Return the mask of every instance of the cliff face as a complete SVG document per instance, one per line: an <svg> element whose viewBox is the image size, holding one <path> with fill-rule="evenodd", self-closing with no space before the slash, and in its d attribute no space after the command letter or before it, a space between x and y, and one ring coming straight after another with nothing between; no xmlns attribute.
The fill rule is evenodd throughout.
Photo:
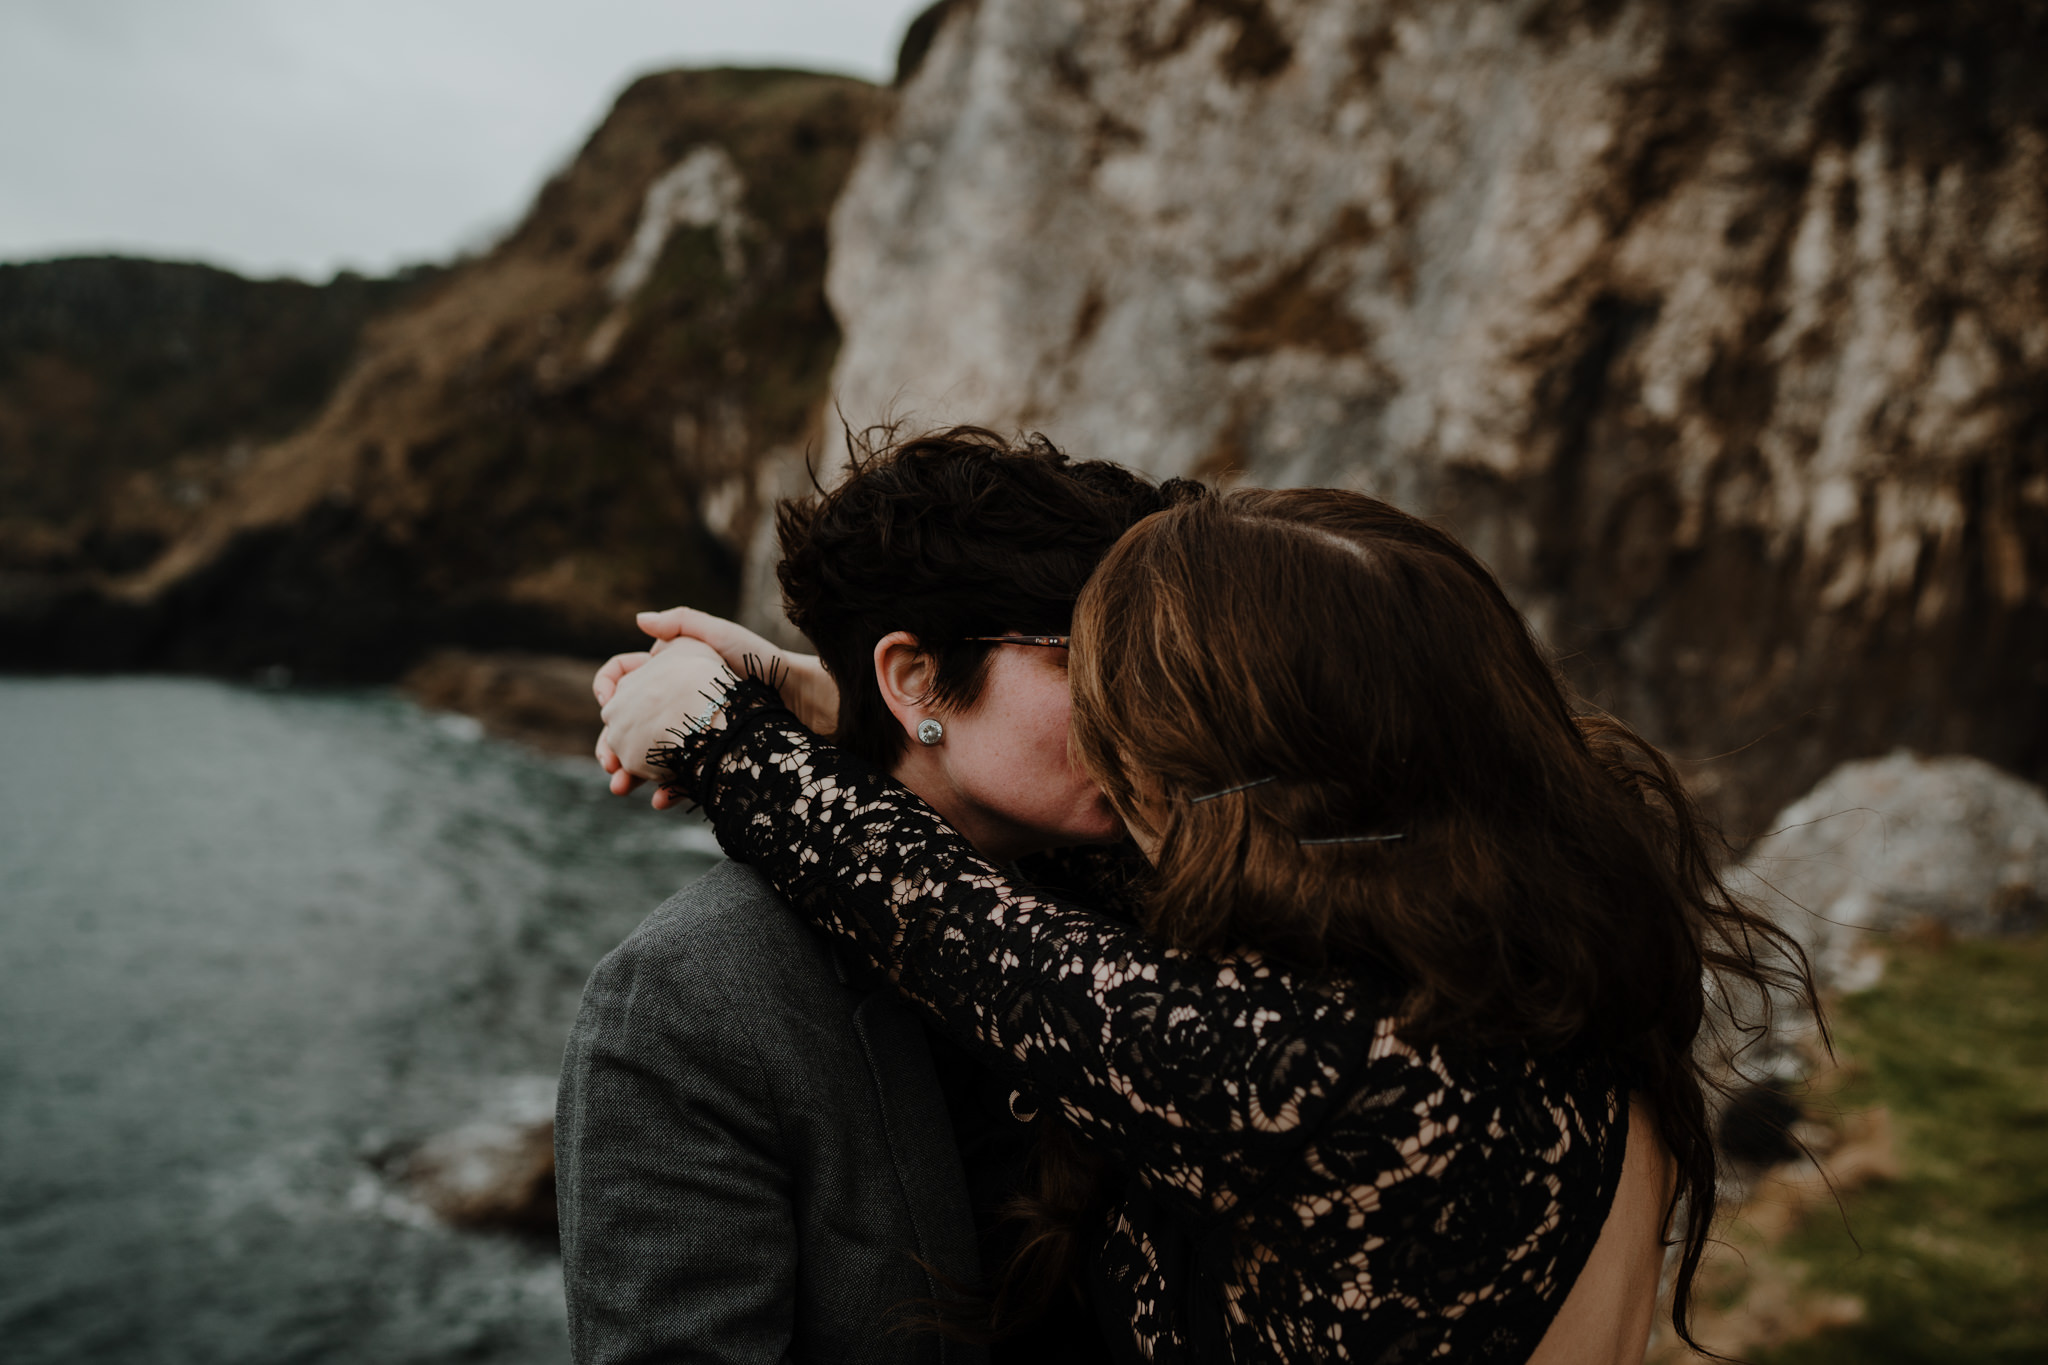
<svg viewBox="0 0 2048 1365"><path fill-rule="evenodd" d="M2048 8L2036 3L1667 3L1663 0L1103 0L1093 4L982 0L948 5L889 131L867 145L836 213L829 293L847 336L833 384L849 421L895 412L1038 427L1073 450L1157 472L1361 487L1447 521L1494 565L1585 692L1694 759L1740 750L1695 769L1738 829L1760 821L1842 759L1907 745L1974 752L2038 777L2048 768L2048 84Z"/></svg>
<svg viewBox="0 0 2048 1365"><path fill-rule="evenodd" d="M1905 746L1975 753L2040 779L2048 765L2048 85L2048 7L2036 1L1702 0L944 0L911 28L900 103L854 81L777 71L673 73L640 81L502 245L406 292L346 280L323 291L129 263L73 262L0 273L0 666L247 667L278 663L333 677L390 677L432 645L605 651L631 607L674 600L740 608L758 626L778 615L763 510L804 479L803 454L830 385L850 421L898 414L1040 428L1074 450L1166 474L1364 487L1446 521L1494 564L1583 690L1687 757L1738 829L1758 823L1841 761Z"/></svg>
<svg viewBox="0 0 2048 1365"><path fill-rule="evenodd" d="M200 265L111 258L77 258L0 267L0 573L52 574L132 571L153 559L260 444L284 436L313 414L345 370L366 318L411 293L429 274L374 281L344 274L323 287L289 280L256 281Z"/></svg>
<svg viewBox="0 0 2048 1365"><path fill-rule="evenodd" d="M281 664L324 678L389 678L431 645L512 646L602 653L630 636L629 611L650 602L689 601L730 608L739 576L734 545L758 516L757 453L795 450L814 424L839 337L823 298L826 218L881 94L860 82L803 73L731 70L669 73L637 81L506 241L371 323L351 367L309 423L255 453L160 556L127 577L20 584L0 615L0 663L235 669Z"/></svg>

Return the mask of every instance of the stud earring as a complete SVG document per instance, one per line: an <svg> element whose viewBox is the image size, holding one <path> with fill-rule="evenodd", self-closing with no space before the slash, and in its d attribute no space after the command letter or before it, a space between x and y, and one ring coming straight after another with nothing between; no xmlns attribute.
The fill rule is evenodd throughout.
<svg viewBox="0 0 2048 1365"><path fill-rule="evenodd" d="M944 728L940 720L927 718L916 726L916 736L919 742L927 746L939 745L944 736Z"/></svg>

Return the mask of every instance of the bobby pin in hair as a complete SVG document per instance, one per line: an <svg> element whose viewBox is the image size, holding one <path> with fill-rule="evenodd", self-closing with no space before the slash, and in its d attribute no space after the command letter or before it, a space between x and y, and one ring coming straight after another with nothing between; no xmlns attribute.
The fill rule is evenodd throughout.
<svg viewBox="0 0 2048 1365"><path fill-rule="evenodd" d="M1331 837L1323 838L1297 839L1297 846L1311 846L1362 843L1379 843L1403 839L1405 834L1397 832L1388 834Z"/></svg>
<svg viewBox="0 0 2048 1365"><path fill-rule="evenodd" d="M1213 792L1189 798L1189 804L1198 804L1263 785L1278 780L1274 775L1264 777Z"/></svg>

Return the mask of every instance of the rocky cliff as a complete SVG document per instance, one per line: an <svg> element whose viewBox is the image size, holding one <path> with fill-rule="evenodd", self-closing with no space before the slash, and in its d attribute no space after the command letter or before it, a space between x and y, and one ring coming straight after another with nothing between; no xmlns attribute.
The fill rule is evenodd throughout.
<svg viewBox="0 0 2048 1365"><path fill-rule="evenodd" d="M798 72L719 70L653 75L635 83L505 241L371 322L342 379L299 429L250 453L149 563L15 579L0 610L0 666L287 667L318 677L388 679L432 646L521 647L598 653L630 636L630 610L651 602L688 601L731 608L738 584L738 546L758 516L760 453L797 452L814 427L840 337L823 298L827 215L883 94L858 81Z"/></svg>
<svg viewBox="0 0 2048 1365"><path fill-rule="evenodd" d="M865 148L834 218L829 294L846 336L833 384L849 421L896 413L1038 427L1076 451L1167 473L1363 487L1447 521L1494 564L1585 691L1690 758L1735 825L1752 828L1842 759L1910 745L1976 753L2039 778L2048 768L2048 90L2048 7L2033 1L1670 0L956 0L935 10L928 47L890 128Z"/></svg>
<svg viewBox="0 0 2048 1365"><path fill-rule="evenodd" d="M1583 690L1681 754L1742 833L1843 761L1893 749L1973 753L2040 780L2048 762L2048 84L2048 6L2037 0L1165 0L942 0L911 26L899 98L847 80L786 72L678 72L639 81L503 244L401 299L368 325L346 375L304 423L223 390L201 435L173 409L100 440L153 487L144 536L9 529L0 596L0 666L292 667L334 677L391 677L434 645L604 652L631 606L677 600L776 616L763 511L836 436L827 391L856 423L890 414L1040 428L1074 450L1166 474L1364 487L1447 521L1495 565ZM99 411L80 389L17 369L0 384L0 452L30 413ZM282 375L313 372L275 346L235 343ZM183 449L212 451L194 478Z"/></svg>

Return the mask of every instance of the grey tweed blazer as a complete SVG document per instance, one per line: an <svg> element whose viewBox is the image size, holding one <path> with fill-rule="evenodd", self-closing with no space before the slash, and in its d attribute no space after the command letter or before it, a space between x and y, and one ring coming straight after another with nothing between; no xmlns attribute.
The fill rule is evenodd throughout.
<svg viewBox="0 0 2048 1365"><path fill-rule="evenodd" d="M979 1278L976 1243L960 1161L922 1027L892 998L852 986L831 950L748 867L726 861L666 902L594 970L568 1043L557 1112L558 1198L572 1350L577 1365L639 1365L656 1362L915 1362L919 1365L982 1365L984 1349L886 1330L894 1306L940 1293L917 1259L966 1284Z"/></svg>

